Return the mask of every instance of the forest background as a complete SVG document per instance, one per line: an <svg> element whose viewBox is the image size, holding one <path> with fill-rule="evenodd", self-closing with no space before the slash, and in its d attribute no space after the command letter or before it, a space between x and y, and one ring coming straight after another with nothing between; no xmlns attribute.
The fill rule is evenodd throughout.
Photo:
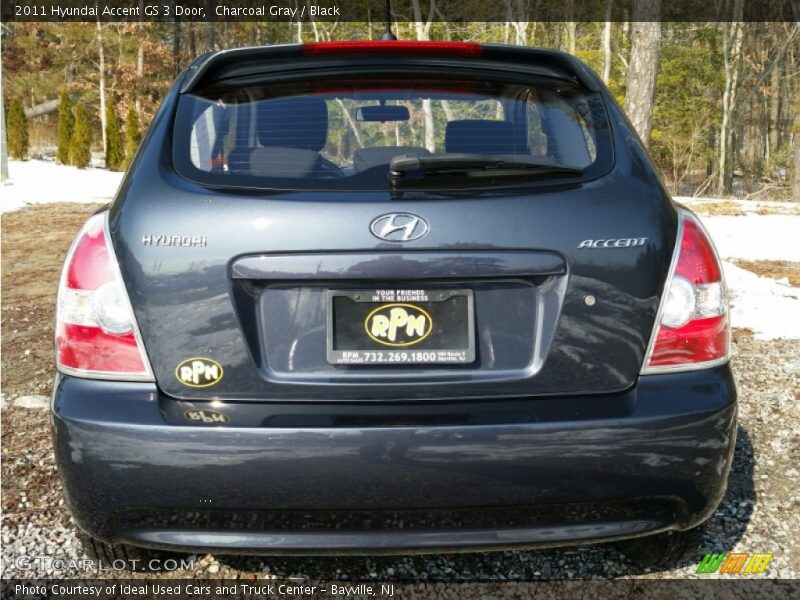
<svg viewBox="0 0 800 600"><path fill-rule="evenodd" d="M570 52L585 61L602 77L626 111L650 151L672 193L691 196L710 195L800 200L800 23L776 22L663 23L634 20L626 22L548 22L518 21L510 2L507 22L458 23L442 20L434 1L412 0L414 21L392 23L398 39L492 42L554 48ZM310 41L378 39L383 31L381 24L361 22L181 22L7 23L2 26L3 98L6 116L9 154L14 158L52 158L66 164L124 169L176 75L200 53L234 47ZM410 126L429 127L426 121Z"/></svg>

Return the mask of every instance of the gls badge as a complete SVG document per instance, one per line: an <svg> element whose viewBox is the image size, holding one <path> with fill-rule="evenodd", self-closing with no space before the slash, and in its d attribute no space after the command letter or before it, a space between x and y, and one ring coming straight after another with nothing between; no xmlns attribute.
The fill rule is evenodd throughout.
<svg viewBox="0 0 800 600"><path fill-rule="evenodd" d="M403 303L393 303L380 306L369 313L364 322L366 333L374 341L384 346L402 347L414 345L424 340L431 332L433 322L428 312L417 306Z"/></svg>
<svg viewBox="0 0 800 600"><path fill-rule="evenodd" d="M215 361L204 357L197 357L184 360L176 367L175 374L179 382L190 387L200 388L212 386L220 381L223 375L223 369L221 365Z"/></svg>

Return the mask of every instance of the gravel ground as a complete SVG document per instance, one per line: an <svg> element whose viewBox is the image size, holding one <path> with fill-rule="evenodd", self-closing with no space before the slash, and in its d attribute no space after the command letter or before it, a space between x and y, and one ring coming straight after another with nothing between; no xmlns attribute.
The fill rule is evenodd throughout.
<svg viewBox="0 0 800 600"><path fill-rule="evenodd" d="M665 571L636 572L612 546L588 546L565 550L530 551L367 558L294 558L290 559L194 556L194 569L171 572L163 577L212 577L265 578L306 577L314 579L481 580L573 579L634 577L645 578L691 578L704 551L770 552L775 555L766 573L755 577L800 578L800 505L797 484L800 453L797 442L800 432L800 340L755 341L746 331L737 331L734 337L734 368L740 392L739 430L734 464L725 498L709 522L698 555ZM84 557L69 516L63 504L50 440L45 397L49 394L52 334L48 320L42 326L37 315L52 314L52 290L36 290L33 298L16 297L14 265L9 264L7 218L3 218L3 332L2 467L1 577L87 576L86 572L71 568L64 570L57 561L79 561ZM48 248L49 263L60 264L68 239ZM102 577L131 577L129 572L105 572ZM47 557L21 565L19 558ZM36 218L47 217L39 207L31 213Z"/></svg>

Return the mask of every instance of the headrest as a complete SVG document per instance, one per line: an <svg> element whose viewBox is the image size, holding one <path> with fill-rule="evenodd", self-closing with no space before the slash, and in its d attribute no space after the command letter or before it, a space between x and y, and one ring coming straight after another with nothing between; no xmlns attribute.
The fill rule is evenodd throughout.
<svg viewBox="0 0 800 600"><path fill-rule="evenodd" d="M318 152L311 150L288 147L264 147L254 149L249 158L249 173L256 176L266 177L295 178L307 177L313 173L320 156Z"/></svg>
<svg viewBox="0 0 800 600"><path fill-rule="evenodd" d="M259 142L263 147L286 147L304 149L318 152L326 145L328 129L328 116L326 103L322 98L302 97L259 102L256 109L256 129Z"/></svg>
<svg viewBox="0 0 800 600"><path fill-rule="evenodd" d="M499 120L455 120L447 123L445 135L445 150L449 153L496 154L515 154L514 133L513 123Z"/></svg>

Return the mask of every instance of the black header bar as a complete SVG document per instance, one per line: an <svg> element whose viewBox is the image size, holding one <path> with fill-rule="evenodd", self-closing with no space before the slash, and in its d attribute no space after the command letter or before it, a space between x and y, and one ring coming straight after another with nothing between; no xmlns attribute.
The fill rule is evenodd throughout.
<svg viewBox="0 0 800 600"><path fill-rule="evenodd" d="M385 23L386 0L1 0L3 22L61 22L130 21L173 22L177 19L182 21L291 22L329 22L340 21ZM403 22L418 21L479 22L595 22L607 20L607 1L599 0L567 3L563 0L525 0L509 2L496 0L420 0L418 15L411 0L392 0L392 20ZM740 3L727 0L612 0L610 21L715 22L725 21L778 22L800 21L800 0L745 0ZM735 4L740 4L740 13L736 13ZM634 15L634 3L638 4Z"/></svg>

